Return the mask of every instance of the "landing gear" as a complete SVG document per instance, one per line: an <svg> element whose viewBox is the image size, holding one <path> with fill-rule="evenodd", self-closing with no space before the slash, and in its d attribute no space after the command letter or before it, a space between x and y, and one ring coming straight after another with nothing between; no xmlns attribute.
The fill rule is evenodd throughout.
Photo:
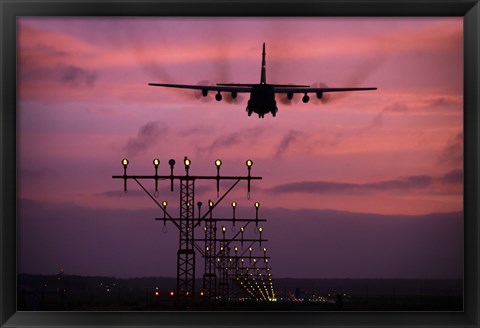
<svg viewBox="0 0 480 328"><path fill-rule="evenodd" d="M275 117L277 112L278 112L278 108L276 106L275 108L271 110L271 113L273 117Z"/></svg>

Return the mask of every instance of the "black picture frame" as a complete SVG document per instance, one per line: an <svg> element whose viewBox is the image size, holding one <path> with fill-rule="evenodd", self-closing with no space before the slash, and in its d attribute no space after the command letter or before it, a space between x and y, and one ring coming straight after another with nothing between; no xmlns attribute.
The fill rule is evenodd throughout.
<svg viewBox="0 0 480 328"><path fill-rule="evenodd" d="M26 1L0 0L1 24L1 113L0 124L1 138L0 182L1 186L0 197L1 218L0 223L1 244L0 297L0 327L101 327L120 326L124 327L229 326L265 326L294 327L308 326L331 327L351 326L364 327L374 326L443 327L480 327L479 242L478 206L479 198L479 150L480 130L479 113L480 105L479 92L480 72L479 68L480 48L480 5L477 0L413 0L409 1L393 0L299 0L247 0L243 1L227 0L163 0L140 1L128 0L96 1L66 0L56 1L48 0ZM209 312L16 312L16 168L17 161L16 142L16 19L20 16L459 16L464 18L464 183L465 243L464 312L376 312Z"/></svg>

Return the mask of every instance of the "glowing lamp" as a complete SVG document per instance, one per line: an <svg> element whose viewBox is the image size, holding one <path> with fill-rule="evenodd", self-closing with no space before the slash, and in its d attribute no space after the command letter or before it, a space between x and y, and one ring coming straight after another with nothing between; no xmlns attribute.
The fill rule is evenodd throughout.
<svg viewBox="0 0 480 328"><path fill-rule="evenodd" d="M159 159L155 159L154 158L153 163L156 168L159 166L160 162L160 160Z"/></svg>
<svg viewBox="0 0 480 328"><path fill-rule="evenodd" d="M126 158L122 160L122 165L126 168L127 167L129 163L128 158L127 160Z"/></svg>
<svg viewBox="0 0 480 328"><path fill-rule="evenodd" d="M218 158L215 162L215 164L218 168L222 165L222 161L219 159Z"/></svg>
<svg viewBox="0 0 480 328"><path fill-rule="evenodd" d="M249 169L253 164L252 160L248 160L246 161L246 165Z"/></svg>

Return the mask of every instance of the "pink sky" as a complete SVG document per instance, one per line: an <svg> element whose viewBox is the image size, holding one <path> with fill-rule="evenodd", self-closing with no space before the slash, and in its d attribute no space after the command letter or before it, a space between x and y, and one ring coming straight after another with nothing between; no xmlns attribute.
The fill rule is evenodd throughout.
<svg viewBox="0 0 480 328"><path fill-rule="evenodd" d="M153 174L152 158L161 159L160 173L169 174L167 163L171 157L180 163L185 155L192 159L191 174L215 174L214 159L222 158L224 174L246 174L245 160L249 158L254 162L252 174L264 177L262 181L254 184L251 201L245 198L246 191L242 188L233 196L240 205L249 208L258 199L267 212L282 208L294 210L328 210L396 216L400 215L421 216L431 213L463 212L463 23L461 18L212 18L22 18L18 19L19 198L58 208L67 204L91 211L154 209L154 204L146 197L133 193L122 195L122 182L111 179L111 175L122 174L121 158L130 159L129 174ZM375 87L379 90L335 95L327 102L283 104L277 99L279 110L277 117L248 117L245 111L247 96L235 103L198 100L192 91L150 87L148 82L194 84L200 81L257 83L260 77L261 49L263 41L266 45L267 82L307 84L324 83L332 87ZM69 262L61 254L51 255L50 268L29 263L34 247L25 243L23 267L27 271L51 271L56 262ZM206 201L215 194L213 187L207 184L196 200ZM42 243L42 237L33 233L25 222L26 236ZM349 276L347 270L340 266L329 275ZM33 220L25 209L19 219ZM177 196L164 195L172 204L177 201ZM460 250L463 243L461 232L456 241ZM283 276L293 275L285 264ZM269 217L269 225L275 225L275 217ZM152 268L152 275L165 272ZM311 275L322 276L321 268ZM356 276L375 275L367 271ZM77 272L91 272L80 267ZM142 272L127 272L141 276Z"/></svg>

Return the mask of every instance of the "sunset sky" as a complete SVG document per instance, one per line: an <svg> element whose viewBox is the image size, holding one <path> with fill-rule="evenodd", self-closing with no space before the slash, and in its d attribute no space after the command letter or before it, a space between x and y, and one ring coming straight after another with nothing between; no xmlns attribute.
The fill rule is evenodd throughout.
<svg viewBox="0 0 480 328"><path fill-rule="evenodd" d="M461 278L463 274L463 22L461 18L46 18L18 18L18 218L19 272L56 273L61 268L72 274L129 277L175 275L178 233L171 224L163 234L161 222L153 220L162 214L140 188L132 183L125 195L122 181L111 178L122 173L121 159L129 158L128 174L153 174L152 158L160 158L159 174L169 174L168 159L177 159L176 174L183 174L182 158L187 155L192 161L190 174L215 175L214 159L223 160L222 174L246 175L245 159L253 159L252 174L264 178L253 182L251 200L246 199L246 185L241 184L217 213L230 213L229 204L234 199L239 205L236 217L254 217L254 201L261 202L260 215L268 219L264 226L275 277L346 278ZM194 91L151 87L148 82L189 84L208 83L259 83L262 43L266 43L267 83L326 84L331 87L378 87L376 91L352 92L332 95L326 102L315 101L286 103L277 95L278 117L248 117L245 111L248 95L241 94L234 103L201 98ZM195 201L216 200L215 182L197 183ZM168 200L171 213L178 216L178 193L170 193L168 182L161 182L159 201ZM153 192L153 181L144 183Z"/></svg>

